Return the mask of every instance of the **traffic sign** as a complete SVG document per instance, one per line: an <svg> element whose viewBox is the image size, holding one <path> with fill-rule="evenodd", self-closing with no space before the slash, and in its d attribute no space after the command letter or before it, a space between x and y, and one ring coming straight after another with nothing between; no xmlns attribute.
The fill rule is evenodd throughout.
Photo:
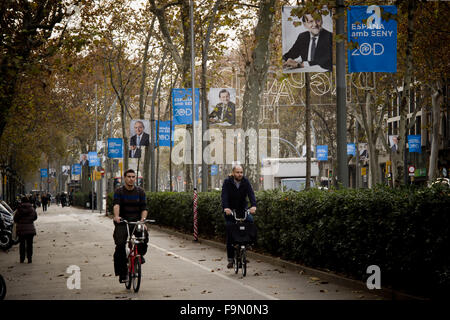
<svg viewBox="0 0 450 320"><path fill-rule="evenodd" d="M415 167L411 165L409 166L408 167L409 176L414 176L415 172Z"/></svg>

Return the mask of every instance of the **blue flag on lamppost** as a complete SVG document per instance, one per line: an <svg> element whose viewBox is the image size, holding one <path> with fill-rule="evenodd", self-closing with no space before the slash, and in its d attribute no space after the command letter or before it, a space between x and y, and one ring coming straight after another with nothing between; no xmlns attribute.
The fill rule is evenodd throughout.
<svg viewBox="0 0 450 320"><path fill-rule="evenodd" d="M408 135L408 141L409 151L410 153L413 152L421 153L421 135Z"/></svg>
<svg viewBox="0 0 450 320"><path fill-rule="evenodd" d="M218 165L211 165L211 176L214 176L218 174Z"/></svg>
<svg viewBox="0 0 450 320"><path fill-rule="evenodd" d="M326 145L317 145L316 148L317 160L322 161L327 161L328 159L328 146Z"/></svg>
<svg viewBox="0 0 450 320"><path fill-rule="evenodd" d="M192 124L192 89L183 89L178 88L172 89L173 115L173 125ZM197 87L195 90L195 108L196 112L195 117L196 121L198 121L199 115L199 110L200 92Z"/></svg>
<svg viewBox="0 0 450 320"><path fill-rule="evenodd" d="M41 178L48 178L48 170L46 169L40 169L40 174Z"/></svg>
<svg viewBox="0 0 450 320"><path fill-rule="evenodd" d="M123 139L119 138L108 138L107 145L108 143L108 157L111 158L123 158Z"/></svg>
<svg viewBox="0 0 450 320"><path fill-rule="evenodd" d="M349 73L358 72L397 72L397 22L394 17L389 16L398 14L396 6L382 6L372 5L370 6L350 6L347 13L348 19L347 29L349 42L357 43L359 47L348 50L348 67Z"/></svg>
<svg viewBox="0 0 450 320"><path fill-rule="evenodd" d="M348 143L347 146L347 155L357 156L356 155L356 144L354 143Z"/></svg>
<svg viewBox="0 0 450 320"><path fill-rule="evenodd" d="M158 139L156 142L156 146L166 146L170 147L170 146L174 147L174 125L172 125L172 137L170 137L171 130L170 129L170 121L155 121L156 126L158 133Z"/></svg>
<svg viewBox="0 0 450 320"><path fill-rule="evenodd" d="M91 167L96 166L100 166L100 159L98 157L97 152L89 152L88 154L89 166Z"/></svg>
<svg viewBox="0 0 450 320"><path fill-rule="evenodd" d="M76 164L72 165L72 175L81 175L82 168L81 164Z"/></svg>

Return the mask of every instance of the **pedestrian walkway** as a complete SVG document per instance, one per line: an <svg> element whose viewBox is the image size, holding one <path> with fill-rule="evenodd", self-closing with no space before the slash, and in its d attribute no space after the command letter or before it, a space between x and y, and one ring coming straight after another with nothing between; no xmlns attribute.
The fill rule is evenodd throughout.
<svg viewBox="0 0 450 320"><path fill-rule="evenodd" d="M214 299L231 300L263 300L267 299L296 300L337 300L383 299L367 291L363 292L281 267L264 261L252 259L248 266L248 275L244 278L230 269L226 269L226 254L224 250L204 243L196 243L166 232L157 226L151 224L149 248L143 268L143 275L140 292L135 293L126 289L114 275L113 264L114 243L112 235L114 227L111 218L97 212L70 207L51 205L47 212L38 211L39 215L36 224L37 234L34 244L35 251L32 264L19 264L18 245L7 252L0 252L0 272L6 280L8 291L6 299L151 299L210 300ZM69 289L67 283L72 274L67 272L70 266L80 269L81 289Z"/></svg>

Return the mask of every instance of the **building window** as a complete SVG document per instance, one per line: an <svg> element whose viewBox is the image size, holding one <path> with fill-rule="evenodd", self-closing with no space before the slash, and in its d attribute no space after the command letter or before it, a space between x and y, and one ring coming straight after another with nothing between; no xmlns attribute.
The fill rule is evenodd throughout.
<svg viewBox="0 0 450 320"><path fill-rule="evenodd" d="M415 124L416 130L415 130L417 135L420 135L421 133L421 116L417 116L416 118L416 122Z"/></svg>
<svg viewBox="0 0 450 320"><path fill-rule="evenodd" d="M393 122L394 126L393 124L393 135L398 135L398 121Z"/></svg>
<svg viewBox="0 0 450 320"><path fill-rule="evenodd" d="M392 135L392 122L391 122L389 123L388 124L388 135Z"/></svg>
<svg viewBox="0 0 450 320"><path fill-rule="evenodd" d="M410 108L409 112L412 113L414 112L415 108L415 91L412 87L410 93Z"/></svg>

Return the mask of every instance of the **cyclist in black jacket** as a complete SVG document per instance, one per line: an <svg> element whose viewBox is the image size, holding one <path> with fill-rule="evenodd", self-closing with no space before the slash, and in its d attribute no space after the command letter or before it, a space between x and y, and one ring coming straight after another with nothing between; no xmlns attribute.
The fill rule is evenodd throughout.
<svg viewBox="0 0 450 320"><path fill-rule="evenodd" d="M226 222L227 253L228 263L227 268L233 268L234 258L233 260L234 251L229 226L235 223L235 220L232 214L232 210L243 211L247 209L248 203L247 196L251 205L249 214L246 221L253 222L252 214L256 213L256 198L252 187L248 179L243 174L243 168L239 165L235 165L232 170L232 174L226 179L224 181L222 188L222 207L224 212L225 224Z"/></svg>

